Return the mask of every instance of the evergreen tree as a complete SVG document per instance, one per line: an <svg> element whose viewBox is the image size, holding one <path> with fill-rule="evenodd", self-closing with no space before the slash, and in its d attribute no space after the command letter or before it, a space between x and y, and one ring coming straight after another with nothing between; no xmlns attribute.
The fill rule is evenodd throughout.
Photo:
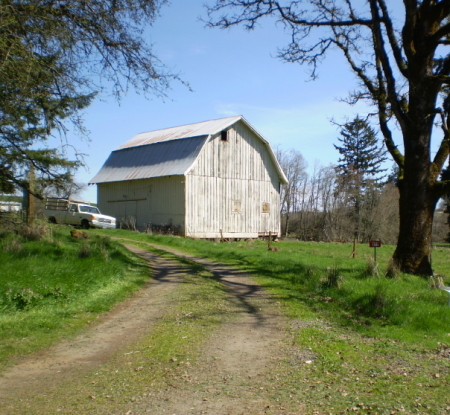
<svg viewBox="0 0 450 415"><path fill-rule="evenodd" d="M338 150L342 157L338 160L338 169L345 175L351 176L356 175L360 176L361 185L364 186L369 179L373 182L380 183L385 177L385 175L379 175L387 170L380 167L386 159L386 150L379 146L376 134L367 121L357 116L353 121L345 123L342 127L340 133L341 137L337 139L342 143L342 147L334 144L334 147Z"/></svg>
<svg viewBox="0 0 450 415"><path fill-rule="evenodd" d="M143 37L144 30L153 23L166 0L73 0L69 1L49 0L4 0L0 7L0 191L10 193L19 188L24 188L29 192L37 192L29 186L28 173L32 168L37 180L46 181L46 185L61 187L66 181L71 180L73 171L83 163L82 157L74 150L75 156L68 156L65 134L69 122L84 136L85 131L81 122L81 111L89 105L96 94L104 89L104 80L112 84L112 91L118 99L130 86L155 96L164 96L170 80L179 78L168 72L153 53L151 47ZM52 134L61 137L60 148L49 148L48 139Z"/></svg>
<svg viewBox="0 0 450 415"><path fill-rule="evenodd" d="M342 126L338 140L342 145L334 145L341 155L336 170L339 175L338 182L339 189L345 196L352 209L350 216L354 225L355 239L358 239L360 229L362 208L366 198L372 198L377 194L375 190L382 185L382 180L387 176L382 174L387 170L381 167L382 163L386 160L386 151L378 145L378 140L376 134L367 121L358 116L352 121L346 123Z"/></svg>

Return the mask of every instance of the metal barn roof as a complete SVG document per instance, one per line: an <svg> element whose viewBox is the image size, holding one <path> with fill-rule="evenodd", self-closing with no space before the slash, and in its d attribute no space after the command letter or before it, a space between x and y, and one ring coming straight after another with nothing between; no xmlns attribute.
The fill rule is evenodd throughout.
<svg viewBox="0 0 450 415"><path fill-rule="evenodd" d="M213 135L227 128L244 117L241 116L235 116L231 117L197 123L148 132L138 134L115 150L118 150L131 147L140 146L191 137L209 135Z"/></svg>
<svg viewBox="0 0 450 415"><path fill-rule="evenodd" d="M287 184L287 179L279 164L269 143L247 122L243 116L236 116L148 132L138 134L112 152L101 169L90 182L91 184L141 179L174 175L184 175L195 161L203 146L208 138L228 128L241 120L263 141L278 171L280 179L283 184Z"/></svg>
<svg viewBox="0 0 450 415"><path fill-rule="evenodd" d="M161 142L156 144L125 148L125 149L113 151L101 169L97 174L90 182L92 184L99 183L141 179L174 175L183 175L193 163L204 144L208 136L202 136L189 138L179 141L174 140L166 142Z"/></svg>

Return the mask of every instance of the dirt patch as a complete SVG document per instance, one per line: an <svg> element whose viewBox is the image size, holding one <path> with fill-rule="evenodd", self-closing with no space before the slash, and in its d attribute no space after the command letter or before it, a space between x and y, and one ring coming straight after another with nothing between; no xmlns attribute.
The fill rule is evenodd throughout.
<svg viewBox="0 0 450 415"><path fill-rule="evenodd" d="M186 368L185 373L174 378L169 389L153 391L132 405L129 415L145 413L160 414L252 414L271 413L276 409L284 409L281 404L276 408L271 404L273 387L271 374L276 370L283 348L286 330L278 305L256 284L244 273L201 259L157 246L159 248L199 263L215 274L229 291L229 311L233 316L208 342L198 363ZM99 319L98 323L79 336L28 358L2 374L0 381L0 397L13 407L14 401L51 389L53 385L69 380L76 374L80 374L104 363L117 351L136 340L145 333L162 317L170 305L166 296L174 286L180 282L184 271L177 263L128 245L127 248L149 260L154 271L154 281L148 284L135 295ZM31 407L27 413L34 413Z"/></svg>
<svg viewBox="0 0 450 415"><path fill-rule="evenodd" d="M215 274L229 291L230 313L234 313L234 318L229 322L224 324L219 332L214 335L204 350L203 357L197 365L187 370L185 374L172 382L170 389L153 394L147 401L143 401L136 405L132 413L173 414L228 414L232 415L273 413L275 409L282 409L284 414L289 414L281 404L273 406L273 380L271 376L277 369L278 364L283 357L284 340L286 335L285 324L277 305L262 288L241 271L228 268L204 259L197 258L164 248L158 247L199 263Z"/></svg>

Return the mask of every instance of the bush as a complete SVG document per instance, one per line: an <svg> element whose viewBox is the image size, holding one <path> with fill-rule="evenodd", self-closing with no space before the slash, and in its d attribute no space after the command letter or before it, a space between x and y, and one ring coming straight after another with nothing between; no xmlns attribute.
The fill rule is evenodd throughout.
<svg viewBox="0 0 450 415"><path fill-rule="evenodd" d="M50 231L48 226L44 225L29 226L25 224L21 224L23 225L18 226L16 230L17 234L30 241L39 241L43 239L47 239L50 235Z"/></svg>
<svg viewBox="0 0 450 415"><path fill-rule="evenodd" d="M28 287L24 287L17 291L12 288L8 289L5 294L7 305L8 303L15 309L20 310L24 310L30 307L40 299L44 297L40 294L35 292L30 288Z"/></svg>

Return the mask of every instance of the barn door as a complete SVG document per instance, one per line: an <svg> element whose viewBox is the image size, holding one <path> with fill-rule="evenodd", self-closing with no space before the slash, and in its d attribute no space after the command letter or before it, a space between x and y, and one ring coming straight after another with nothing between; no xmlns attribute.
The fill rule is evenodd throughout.
<svg viewBox="0 0 450 415"><path fill-rule="evenodd" d="M117 218L120 223L120 227L125 228L136 226L137 220L137 201L125 201L119 203L118 210L118 216Z"/></svg>

